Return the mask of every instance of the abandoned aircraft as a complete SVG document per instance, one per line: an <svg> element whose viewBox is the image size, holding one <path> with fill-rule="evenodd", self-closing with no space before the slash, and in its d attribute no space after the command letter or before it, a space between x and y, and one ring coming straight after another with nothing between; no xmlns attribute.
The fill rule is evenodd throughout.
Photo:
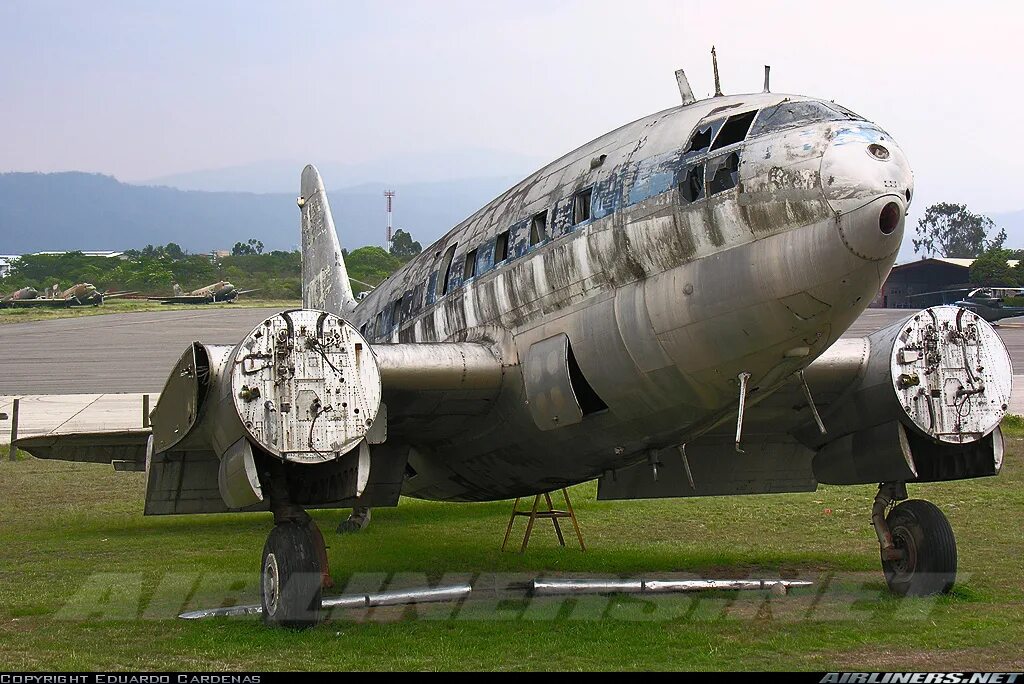
<svg viewBox="0 0 1024 684"><path fill-rule="evenodd" d="M271 510L275 524L264 546L260 583L263 618L270 625L306 626L318 622L322 587L330 583L323 537L304 509L396 506L400 495L455 502L526 496L597 478L600 500L813 491L819 484L880 484L870 512L887 584L899 596L949 592L956 577L957 551L951 526L937 506L908 498L908 484L997 475L1004 450L999 424L1008 407L1012 371L1006 350L989 324L969 310L943 306L925 309L864 338L839 339L876 294L897 257L914 180L903 151L881 127L830 101L768 92L695 100L683 73L676 73L683 104L628 123L549 164L480 209L359 301L354 300L321 176L312 165L301 172L302 308L270 316L235 346L192 344L174 367L152 416L152 429L20 439L19 445L39 457L101 462L147 472L146 515Z"/></svg>
<svg viewBox="0 0 1024 684"><path fill-rule="evenodd" d="M233 284L227 281L219 281L204 287L185 293L177 283L174 284L174 294L169 297L148 297L147 300L158 301L165 304L204 304L234 301L238 296L258 291L257 289L244 290L238 291Z"/></svg>
<svg viewBox="0 0 1024 684"><path fill-rule="evenodd" d="M997 295L993 289L988 287L972 288L964 288L911 295L912 297L924 299L941 299L943 303L951 300L954 305L967 309L980 316L990 323L994 323L1003 319L1024 316L1024 307L1007 306L1003 298Z"/></svg>
<svg viewBox="0 0 1024 684"><path fill-rule="evenodd" d="M40 297L38 292L35 288L29 287L22 288L0 301L0 308L20 308L39 307L62 308L77 306L99 306L107 299L122 297L133 294L133 292L120 292L100 291L90 283L78 283L62 291L56 283L52 289L47 291L49 296Z"/></svg>

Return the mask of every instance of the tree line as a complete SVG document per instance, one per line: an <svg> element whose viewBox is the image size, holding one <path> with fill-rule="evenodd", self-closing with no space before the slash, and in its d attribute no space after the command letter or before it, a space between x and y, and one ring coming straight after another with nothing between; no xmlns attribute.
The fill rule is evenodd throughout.
<svg viewBox="0 0 1024 684"><path fill-rule="evenodd" d="M969 270L970 282L978 285L996 287L1024 287L1024 266L1011 267L1007 262L1011 260L1024 261L1024 250L1011 250L1004 247L1007 236L1004 228L997 231L994 223L989 217L971 212L965 204L937 203L928 207L916 227L916 237L913 242L915 252L925 257L937 256L975 259Z"/></svg>
<svg viewBox="0 0 1024 684"><path fill-rule="evenodd" d="M217 257L210 254L190 254L174 243L126 251L122 258L86 256L81 251L56 255L23 255L13 263L10 273L0 280L0 297L28 285L42 291L57 283L63 288L82 282L92 283L102 291L132 291L144 295L162 296L171 294L175 282L187 292L225 279L241 289L259 289L259 298L301 299L301 260L299 251L264 251L263 242L253 239L243 243L236 243L230 255ZM389 252L378 246L366 246L351 251L343 250L349 274L352 278L375 286L422 250L406 231L398 230ZM369 288L353 281L353 289L357 293Z"/></svg>

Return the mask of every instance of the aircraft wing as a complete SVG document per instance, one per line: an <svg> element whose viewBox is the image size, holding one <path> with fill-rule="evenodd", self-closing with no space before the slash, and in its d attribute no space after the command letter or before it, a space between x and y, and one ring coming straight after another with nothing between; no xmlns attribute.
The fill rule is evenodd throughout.
<svg viewBox="0 0 1024 684"><path fill-rule="evenodd" d="M256 292L261 291L261 288L258 288L254 289L244 290L236 292L236 296L248 294Z"/></svg>
<svg viewBox="0 0 1024 684"><path fill-rule="evenodd" d="M37 299L19 300L11 300L0 302L0 308L67 308L71 306L71 300L65 299L35 298Z"/></svg>
<svg viewBox="0 0 1024 684"><path fill-rule="evenodd" d="M182 296L160 297L147 297L147 300L160 302L164 304L195 304L210 303L213 299L210 297L202 296L180 295Z"/></svg>
<svg viewBox="0 0 1024 684"><path fill-rule="evenodd" d="M807 367L802 378L797 373L767 396L749 395L740 424L736 401L702 435L688 443L658 450L645 461L601 478L598 493L601 500L804 491L812 491L820 484L869 484L887 481L928 482L998 474L1004 445L998 424L1007 409L1012 373L1008 355L993 328L957 307L941 306L915 313L865 337L840 339Z"/></svg>
<svg viewBox="0 0 1024 684"><path fill-rule="evenodd" d="M117 470L145 470L147 445L152 433L151 428L105 431L42 435L18 439L15 444L18 448L28 452L37 458L92 463L112 463Z"/></svg>
<svg viewBox="0 0 1024 684"><path fill-rule="evenodd" d="M102 295L103 299L111 299L129 296L133 295L138 294L137 290L132 292L125 292L105 293Z"/></svg>

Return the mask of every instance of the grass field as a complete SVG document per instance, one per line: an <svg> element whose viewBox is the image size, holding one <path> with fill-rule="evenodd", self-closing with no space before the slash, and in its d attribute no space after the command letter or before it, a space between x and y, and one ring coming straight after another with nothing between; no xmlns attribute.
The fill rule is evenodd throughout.
<svg viewBox="0 0 1024 684"><path fill-rule="evenodd" d="M181 304L165 305L154 301L122 299L110 299L100 306L89 306L62 308L18 308L0 309L0 325L4 324L118 313L176 310L198 308L206 308L214 305L194 304L185 305ZM229 304L219 304L215 306L248 307L272 307L287 308L299 306L299 300L262 300L243 297Z"/></svg>
<svg viewBox="0 0 1024 684"><path fill-rule="evenodd" d="M351 577L363 581L372 573L396 576L396 582L436 582L449 573L511 573L521 576L566 573L645 575L668 572L740 577L782 576L815 579L816 585L781 598L764 593L663 597L652 600L621 597L396 608L338 614L318 628L301 633L266 629L253 617L187 622L172 617L180 608L216 605L228 593L245 602L256 602L256 574L270 519L262 514L143 518L143 474L114 472L107 466L45 462L27 458L0 466L0 669L687 669L1021 670L1024 665L1024 533L1024 428L1013 425L1003 475L992 479L911 487L911 496L933 500L946 512L958 534L961 579L951 597L897 601L884 594L876 542L868 520L874 487L825 487L812 494L631 502L596 502L594 484L573 489L588 552L558 548L550 527L538 526L526 555L498 551L512 504L442 504L405 500L399 508L375 511L372 526L355 537L337 537L332 531L340 513L317 513L328 542L334 579L340 587Z"/></svg>

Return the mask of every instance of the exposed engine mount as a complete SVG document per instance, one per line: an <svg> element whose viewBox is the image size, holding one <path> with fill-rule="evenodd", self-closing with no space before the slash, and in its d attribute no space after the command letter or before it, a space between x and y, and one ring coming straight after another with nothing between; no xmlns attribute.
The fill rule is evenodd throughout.
<svg viewBox="0 0 1024 684"><path fill-rule="evenodd" d="M353 327L337 316L321 311L303 309L283 312L266 319L241 341L231 359L230 385L234 406L250 439L267 452L286 461L301 463L321 463L333 460L357 447L366 436L377 417L381 400L381 381L376 362L367 344Z"/></svg>
<svg viewBox="0 0 1024 684"><path fill-rule="evenodd" d="M1012 370L1007 351L992 326L974 313L959 307L940 306L923 310L905 322L892 347L891 366L895 389L907 418L926 436L944 442L961 443L975 441L993 430L1007 412L1011 392Z"/></svg>
<svg viewBox="0 0 1024 684"><path fill-rule="evenodd" d="M857 377L821 415L828 430L824 435L810 425L795 433L799 440L817 452L812 465L818 482L841 484L948 480L997 474L1002 462L1002 437L997 427L1009 408L1012 369L1006 348L991 325L972 312L955 306L937 306L917 312L862 339L861 361L846 372ZM850 358L850 348L840 350L841 357ZM828 351L821 359L823 366L829 364Z"/></svg>

